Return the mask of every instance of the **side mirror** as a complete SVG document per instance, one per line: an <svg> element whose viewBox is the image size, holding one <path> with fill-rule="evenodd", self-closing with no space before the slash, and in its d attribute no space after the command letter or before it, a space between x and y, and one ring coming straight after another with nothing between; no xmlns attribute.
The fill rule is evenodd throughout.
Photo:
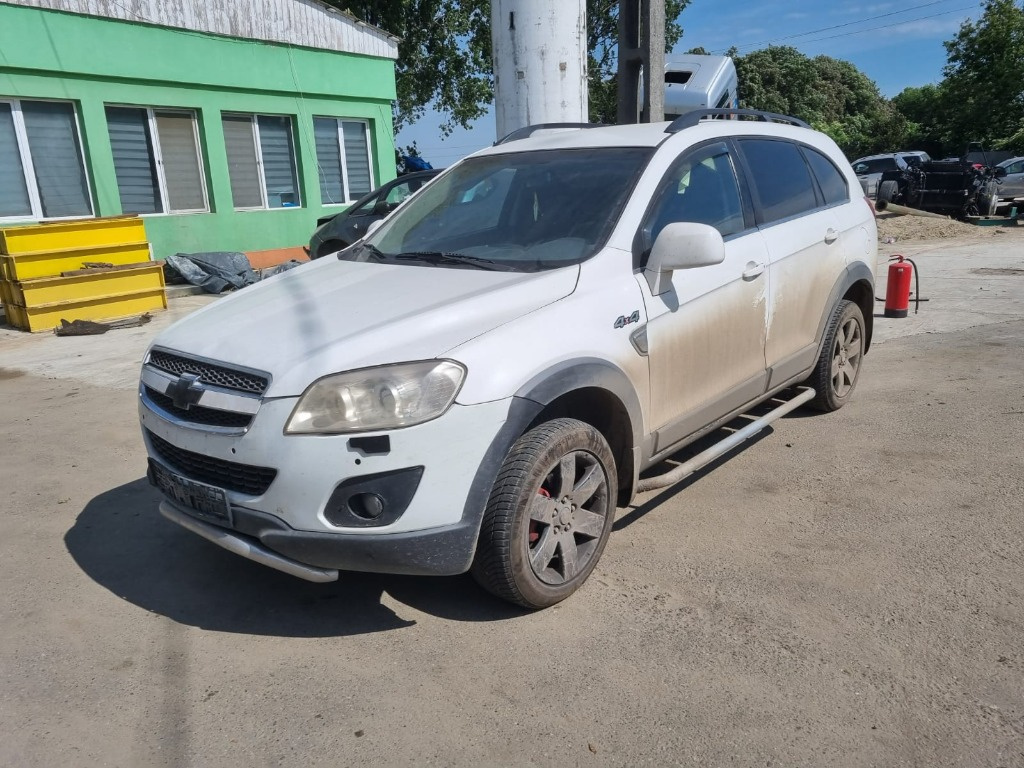
<svg viewBox="0 0 1024 768"><path fill-rule="evenodd" d="M1003 178L1007 176L1007 171L1006 167L999 166L995 168L994 175L995 178Z"/></svg>
<svg viewBox="0 0 1024 768"><path fill-rule="evenodd" d="M387 201L386 199L380 199L375 205L373 209L373 214L376 215L386 216L394 208Z"/></svg>
<svg viewBox="0 0 1024 768"><path fill-rule="evenodd" d="M672 271L702 267L723 263L725 256L725 247L723 238L717 229L705 224L685 222L667 224L659 234L651 250L645 270L645 275L651 288L652 294L658 295L669 290Z"/></svg>

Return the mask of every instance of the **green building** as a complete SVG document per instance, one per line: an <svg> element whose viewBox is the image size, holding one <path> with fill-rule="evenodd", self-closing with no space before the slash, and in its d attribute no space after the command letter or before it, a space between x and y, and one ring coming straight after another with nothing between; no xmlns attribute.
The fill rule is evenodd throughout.
<svg viewBox="0 0 1024 768"><path fill-rule="evenodd" d="M339 210L395 174L392 104L395 94L396 38L314 0L0 0L0 225L138 213L144 217L154 256L216 250L249 251L294 247L307 243L317 218Z"/></svg>

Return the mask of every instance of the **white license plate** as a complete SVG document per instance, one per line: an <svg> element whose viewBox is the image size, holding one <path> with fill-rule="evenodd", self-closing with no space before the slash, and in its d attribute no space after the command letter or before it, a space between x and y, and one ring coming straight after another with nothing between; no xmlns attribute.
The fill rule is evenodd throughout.
<svg viewBox="0 0 1024 768"><path fill-rule="evenodd" d="M230 506L224 490L210 485L188 479L177 474L150 458L149 463L149 481L170 499L198 516L223 524L231 524Z"/></svg>

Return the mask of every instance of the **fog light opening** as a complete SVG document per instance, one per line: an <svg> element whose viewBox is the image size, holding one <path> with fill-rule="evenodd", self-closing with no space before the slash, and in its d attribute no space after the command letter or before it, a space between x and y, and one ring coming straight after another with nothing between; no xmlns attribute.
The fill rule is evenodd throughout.
<svg viewBox="0 0 1024 768"><path fill-rule="evenodd" d="M373 493L358 493L349 498L348 503L349 510L355 515L364 519L373 520L378 518L385 512L385 503L382 497Z"/></svg>

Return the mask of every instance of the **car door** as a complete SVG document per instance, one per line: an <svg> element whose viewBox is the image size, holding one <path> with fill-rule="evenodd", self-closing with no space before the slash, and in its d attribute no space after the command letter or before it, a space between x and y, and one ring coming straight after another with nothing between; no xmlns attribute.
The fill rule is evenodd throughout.
<svg viewBox="0 0 1024 768"><path fill-rule="evenodd" d="M749 199L740 185L731 148L726 142L711 143L684 153L667 172L639 233L644 257L665 224L684 221L708 224L718 229L725 242L725 259L719 264L674 272L657 295L643 272L637 275L647 310L646 336L650 377L651 422L657 437L655 449L658 453L722 416L763 394L767 385L764 355L767 307L767 251L762 237L754 225Z"/></svg>
<svg viewBox="0 0 1024 768"><path fill-rule="evenodd" d="M1007 174L1001 181L998 192L999 196L1004 199L1024 197L1024 161L1023 159L1006 166Z"/></svg>
<svg viewBox="0 0 1024 768"><path fill-rule="evenodd" d="M769 281L770 291L765 352L772 388L812 366L817 350L817 338L821 319L836 281L845 268L846 254L843 234L851 225L839 214L838 205L850 200L845 181L829 160L815 150L786 140L773 138L745 138L737 141L754 200L756 220L765 239L769 260ZM839 177L841 192L833 190L833 202L826 204L807 157L828 164Z"/></svg>

